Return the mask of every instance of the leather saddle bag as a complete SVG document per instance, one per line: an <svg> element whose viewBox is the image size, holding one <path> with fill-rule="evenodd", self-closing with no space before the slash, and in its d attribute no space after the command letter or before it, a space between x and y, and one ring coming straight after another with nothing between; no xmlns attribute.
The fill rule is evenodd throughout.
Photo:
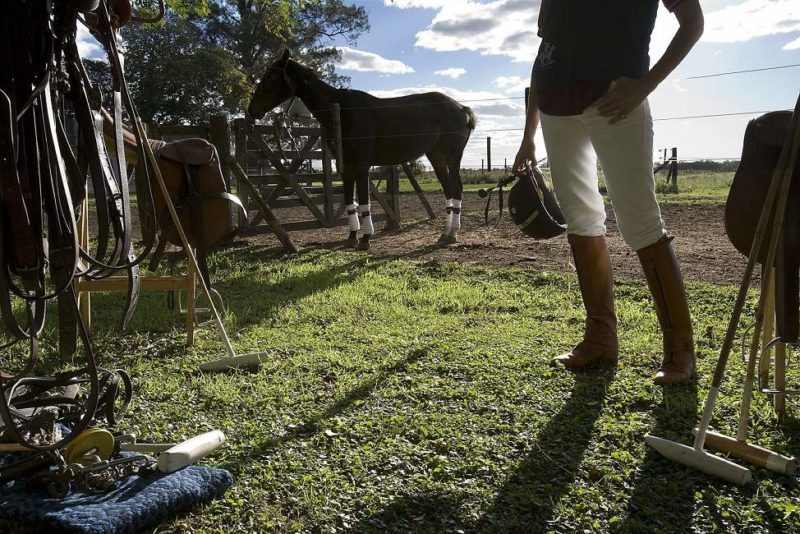
<svg viewBox="0 0 800 534"><path fill-rule="evenodd" d="M197 249L202 271L207 270L204 266L206 253L230 241L238 232L239 211L246 212L239 198L228 191L220 165L220 161L215 147L204 139L192 138L168 143L157 140L149 140L158 161L158 165L183 228L191 245ZM164 197L156 183L152 183L153 199L158 220L159 245L152 261L156 265L167 243L181 246L180 237L173 224ZM140 204L143 230L150 222L146 221ZM206 271L202 275L208 280Z"/></svg>

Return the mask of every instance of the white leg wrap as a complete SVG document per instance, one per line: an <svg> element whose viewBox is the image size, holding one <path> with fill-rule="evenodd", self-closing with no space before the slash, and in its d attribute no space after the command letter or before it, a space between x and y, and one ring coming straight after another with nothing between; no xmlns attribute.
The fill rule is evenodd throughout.
<svg viewBox="0 0 800 534"><path fill-rule="evenodd" d="M452 210L449 217L447 218L450 225L450 235L456 235L461 228L461 200L453 200Z"/></svg>
<svg viewBox="0 0 800 534"><path fill-rule="evenodd" d="M360 224L358 214L358 204L353 203L346 206L346 210L348 218L349 228L350 231L360 231Z"/></svg>
<svg viewBox="0 0 800 534"><path fill-rule="evenodd" d="M446 226L445 233L450 235L452 224L452 212L453 204L454 200L448 198L446 202Z"/></svg>
<svg viewBox="0 0 800 534"><path fill-rule="evenodd" d="M359 206L359 211L362 222L363 235L370 235L374 234L374 227L371 215L370 208L370 204Z"/></svg>

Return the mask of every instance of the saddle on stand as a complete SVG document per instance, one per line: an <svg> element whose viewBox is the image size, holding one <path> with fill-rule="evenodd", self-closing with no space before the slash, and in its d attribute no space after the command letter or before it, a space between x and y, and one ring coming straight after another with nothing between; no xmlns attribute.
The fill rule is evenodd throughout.
<svg viewBox="0 0 800 534"><path fill-rule="evenodd" d="M168 143L157 140L149 140L181 224L191 245L197 250L197 258L202 276L209 286L208 253L231 240L238 232L239 210L246 215L245 208L237 196L229 193L220 165L219 157L215 146L203 139L193 138ZM167 244L180 246L181 242L168 211L165 200L159 190L153 194L158 223L159 241L151 260L150 269L156 270ZM147 210L146 206L140 205L140 209ZM155 229L146 229L149 233Z"/></svg>
<svg viewBox="0 0 800 534"><path fill-rule="evenodd" d="M725 228L731 242L738 251L747 256L752 246L758 221L773 174L778 164L782 147L789 132L792 118L792 111L775 111L763 115L751 121L746 128L740 165L734 177L725 207ZM784 222L779 239L775 265L776 275L776 332L781 341L787 343L797 343L800 337L800 161L798 161L792 175ZM766 258L770 235L766 235L757 259L763 265Z"/></svg>

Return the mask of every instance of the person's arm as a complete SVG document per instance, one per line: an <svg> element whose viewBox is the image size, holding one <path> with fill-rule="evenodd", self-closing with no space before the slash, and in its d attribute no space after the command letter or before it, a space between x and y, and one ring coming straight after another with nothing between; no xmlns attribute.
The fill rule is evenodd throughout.
<svg viewBox="0 0 800 534"><path fill-rule="evenodd" d="M541 2L539 14L538 19L538 30L537 34L540 38L544 38L544 31L543 27L549 5L549 0L542 0Z"/></svg>
<svg viewBox="0 0 800 534"><path fill-rule="evenodd" d="M647 97L685 58L700 38L704 29L704 19L702 9L698 0L681 0L675 7L673 12L679 22L679 28L662 57L642 79L636 80L624 77L617 79L615 87L593 104L602 116L611 117L610 124L618 122L634 109L640 105Z"/></svg>
<svg viewBox="0 0 800 534"><path fill-rule="evenodd" d="M522 171L528 162L535 166L537 162L535 155L535 148L534 137L539 124L540 118L538 104L538 97L534 86L535 82L535 66L532 70L527 107L526 119L523 137L521 144L515 159L512 171Z"/></svg>

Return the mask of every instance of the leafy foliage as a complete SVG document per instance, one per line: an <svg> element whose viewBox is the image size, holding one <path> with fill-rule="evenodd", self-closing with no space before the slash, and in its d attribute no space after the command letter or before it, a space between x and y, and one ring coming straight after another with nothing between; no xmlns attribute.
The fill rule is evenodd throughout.
<svg viewBox="0 0 800 534"><path fill-rule="evenodd" d="M240 107L241 101L251 91L252 86L239 68L237 59L232 53L205 40L201 29L189 20L168 14L164 24L139 27L129 27L124 31L128 48L127 61L127 77L143 120L158 123L198 123L206 120L209 115L220 112L235 113Z"/></svg>
<svg viewBox="0 0 800 534"><path fill-rule="evenodd" d="M171 9L160 25L129 26L123 31L128 48L127 72L144 120L165 123L182 123L203 121L211 114L222 111L237 114L247 105L247 98L271 58L283 46L290 46L305 63L319 71L329 81L342 86L348 79L335 73L334 62L340 56L331 44L333 39L342 36L351 42L369 27L365 9L334 0L178 0L170 3ZM151 11L155 8L155 2L142 5L140 9Z"/></svg>

